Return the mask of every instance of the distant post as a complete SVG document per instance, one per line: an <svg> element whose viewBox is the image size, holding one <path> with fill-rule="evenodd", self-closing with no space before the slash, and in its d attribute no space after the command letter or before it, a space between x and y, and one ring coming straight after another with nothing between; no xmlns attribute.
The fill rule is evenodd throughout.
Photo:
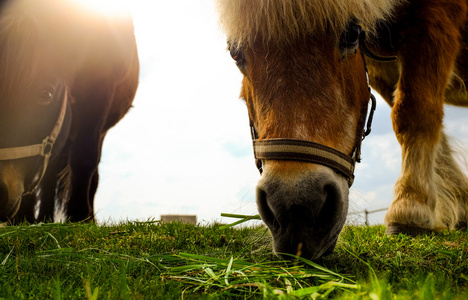
<svg viewBox="0 0 468 300"><path fill-rule="evenodd" d="M195 225L197 224L197 216L195 215L161 215L161 222L166 223L175 222L173 221L178 221L182 223L190 224Z"/></svg>

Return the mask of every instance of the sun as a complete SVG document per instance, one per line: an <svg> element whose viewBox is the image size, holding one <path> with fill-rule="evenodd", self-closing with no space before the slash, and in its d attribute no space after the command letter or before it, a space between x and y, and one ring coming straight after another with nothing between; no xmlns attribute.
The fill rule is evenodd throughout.
<svg viewBox="0 0 468 300"><path fill-rule="evenodd" d="M108 15L125 15L131 12L131 1L125 0L72 0L80 4L93 10L95 10Z"/></svg>

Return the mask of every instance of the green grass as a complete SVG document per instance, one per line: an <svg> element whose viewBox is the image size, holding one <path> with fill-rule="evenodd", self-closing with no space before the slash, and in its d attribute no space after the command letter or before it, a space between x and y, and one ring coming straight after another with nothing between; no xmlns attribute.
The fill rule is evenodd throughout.
<svg viewBox="0 0 468 300"><path fill-rule="evenodd" d="M464 231L446 232L411 238L404 236L386 236L384 227L346 227L341 235L334 254L313 262L300 258L292 258L286 261L272 254L269 234L264 227L248 228L227 228L217 225L199 227L177 223L163 224L156 222L131 222L114 225L99 226L92 224L47 224L0 227L0 299L223 299L227 298L250 299L319 299L323 298L372 299L468 299L468 233Z"/></svg>

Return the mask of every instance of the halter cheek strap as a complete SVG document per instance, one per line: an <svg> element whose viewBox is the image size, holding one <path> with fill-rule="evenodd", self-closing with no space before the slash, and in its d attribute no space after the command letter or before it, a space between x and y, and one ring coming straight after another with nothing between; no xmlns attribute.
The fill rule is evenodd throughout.
<svg viewBox="0 0 468 300"><path fill-rule="evenodd" d="M67 108L68 100L68 89L65 89L63 100L57 120L49 135L45 138L44 138L40 144L18 147L0 149L0 161L7 160L12 160L38 156L43 158L42 168L38 176L34 179L32 184L28 188L26 193L32 193L41 181L47 168L54 144L62 128Z"/></svg>

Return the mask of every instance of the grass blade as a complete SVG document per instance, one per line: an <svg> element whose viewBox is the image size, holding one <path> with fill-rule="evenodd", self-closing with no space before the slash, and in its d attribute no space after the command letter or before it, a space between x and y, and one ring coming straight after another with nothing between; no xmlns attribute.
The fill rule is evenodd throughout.
<svg viewBox="0 0 468 300"><path fill-rule="evenodd" d="M230 260L226 269L225 275L224 278L226 284L228 287L229 283L228 278L231 272L231 269L233 261L233 256L231 256Z"/></svg>
<svg viewBox="0 0 468 300"><path fill-rule="evenodd" d="M221 213L222 218L223 217L227 217L241 219L237 221L226 225L220 226L220 229L224 229L232 227L236 225L241 224L248 221L253 220L261 220L260 216L258 215L247 215L233 214Z"/></svg>

